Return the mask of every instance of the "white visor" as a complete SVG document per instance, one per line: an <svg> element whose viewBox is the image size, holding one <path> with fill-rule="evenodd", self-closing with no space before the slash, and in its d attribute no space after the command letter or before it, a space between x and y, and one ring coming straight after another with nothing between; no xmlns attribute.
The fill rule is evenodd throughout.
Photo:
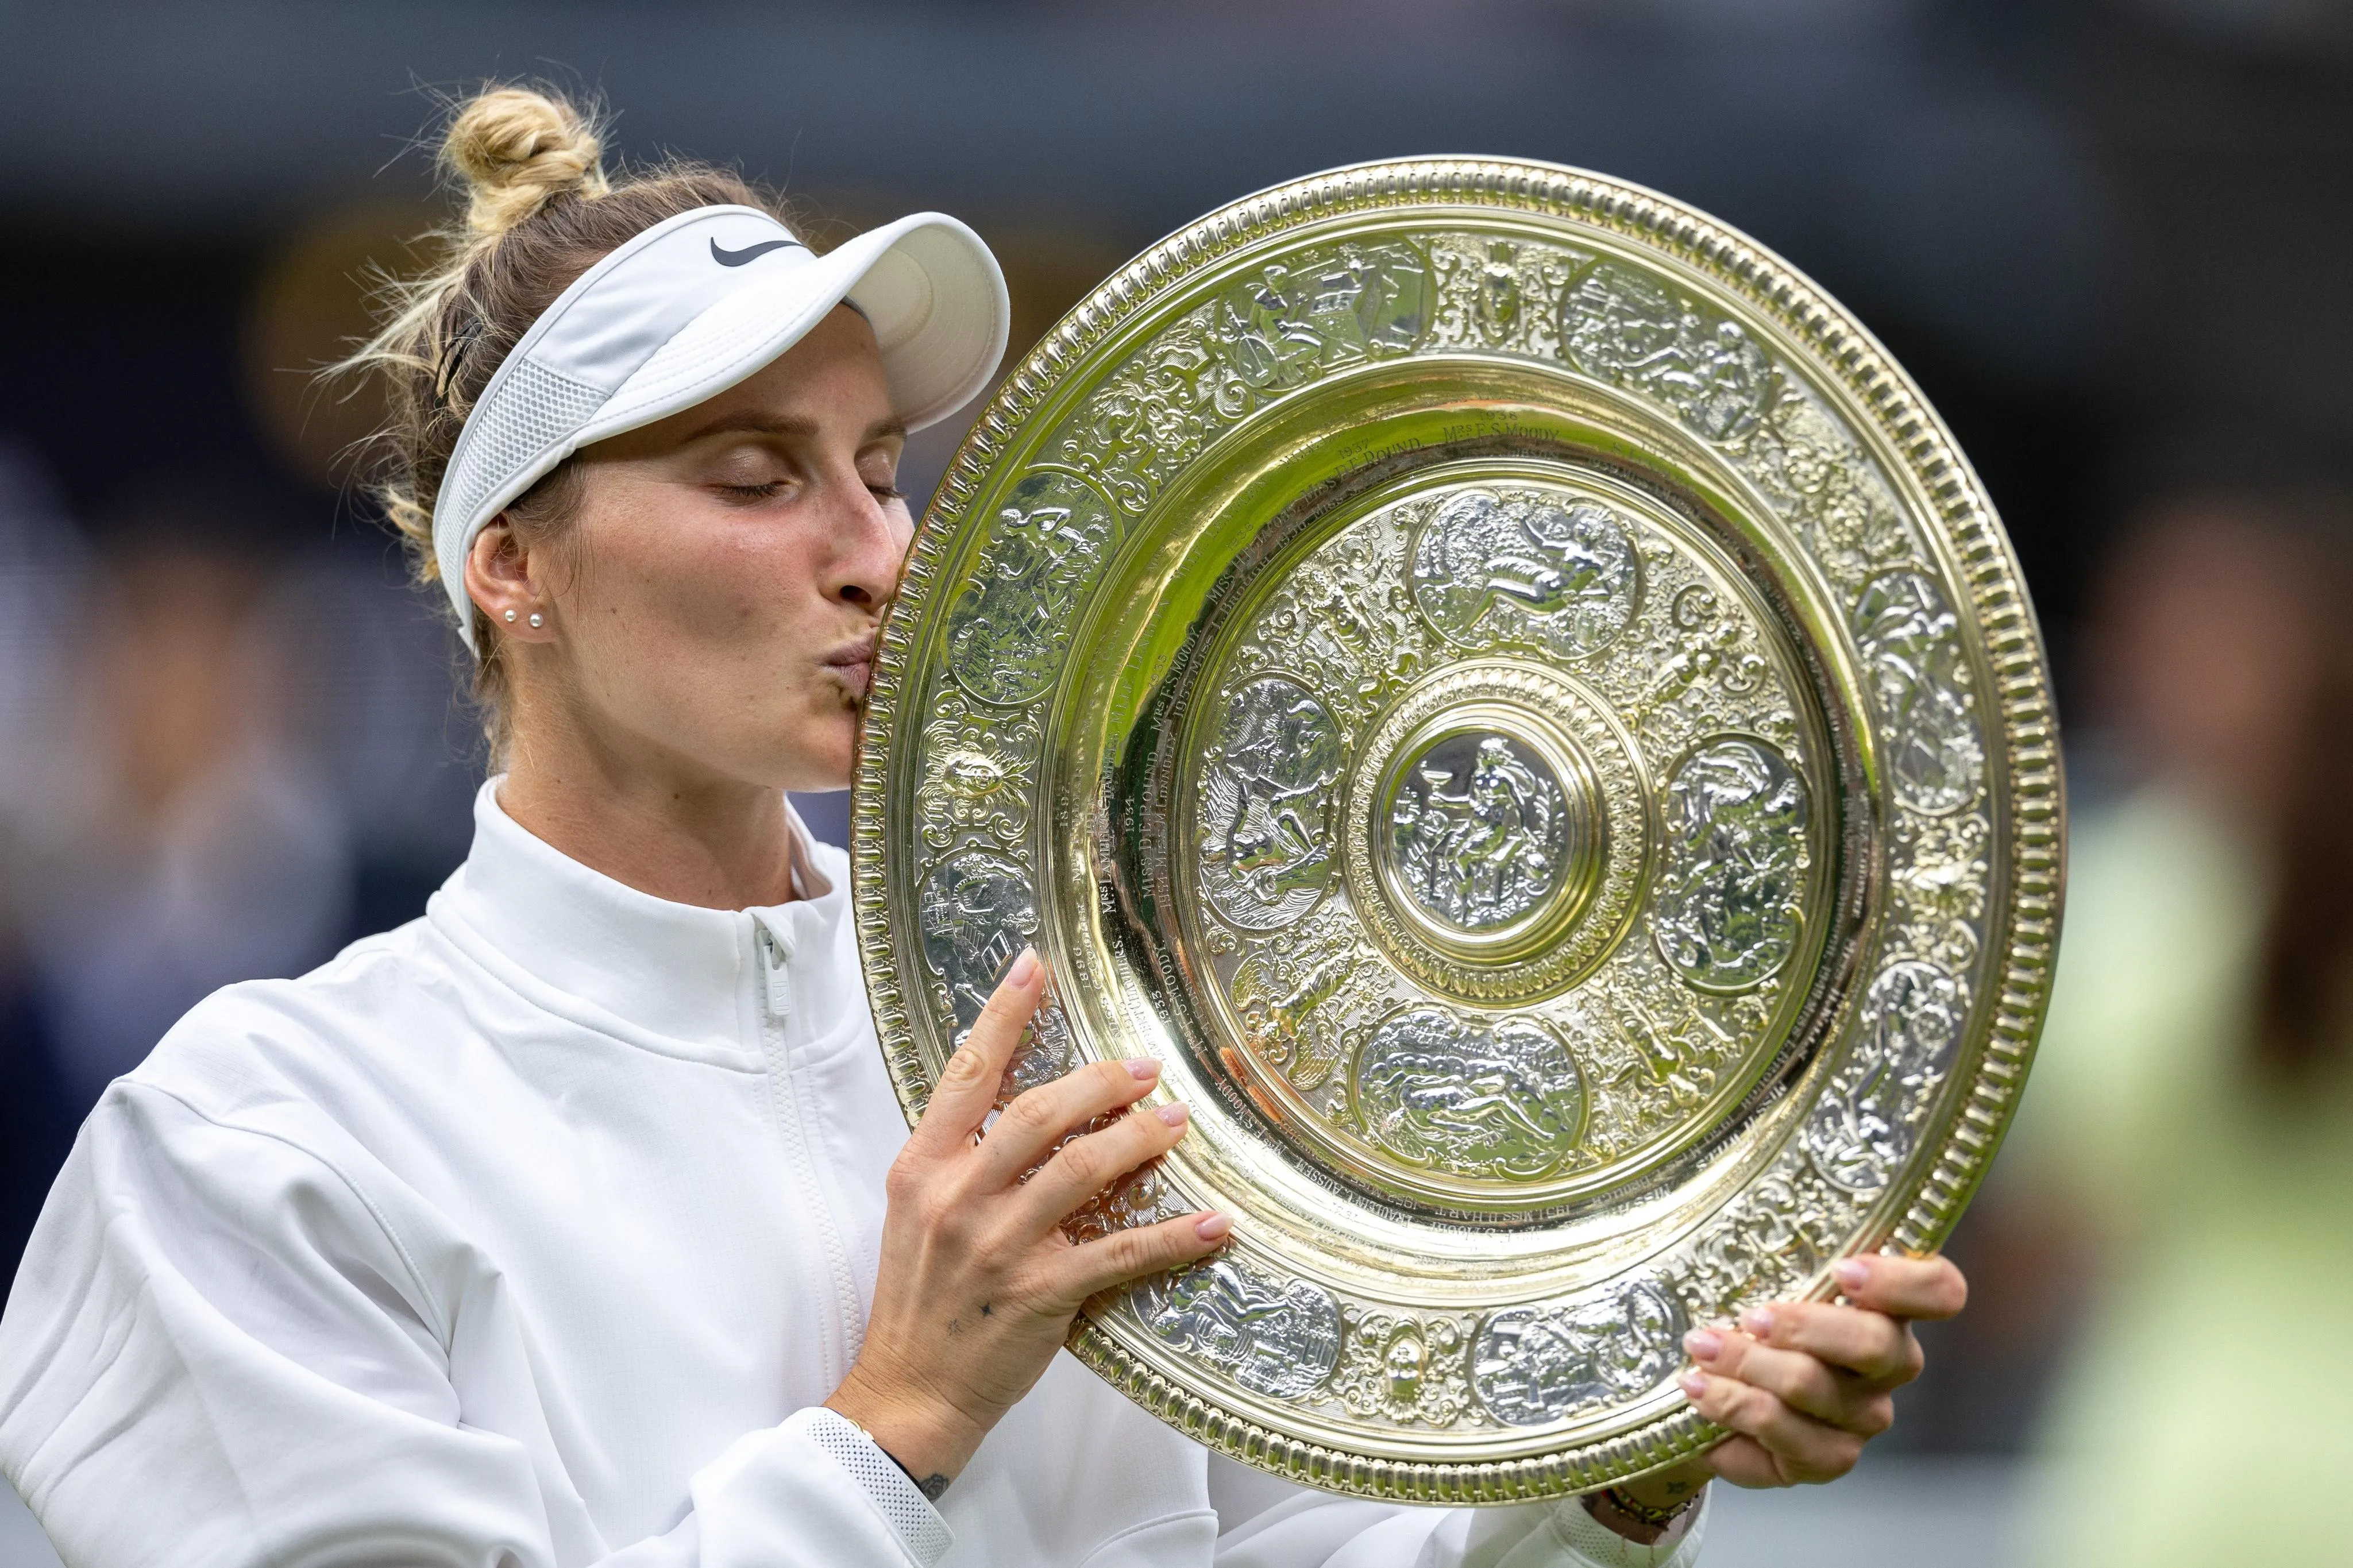
<svg viewBox="0 0 2353 1568"><path fill-rule="evenodd" d="M986 387L1007 347L1010 311L1002 273L986 244L965 224L939 213L918 214L866 233L818 258L774 217L753 207L721 205L695 209L647 229L590 268L537 319L501 363L467 417L434 503L434 534L440 573L469 647L473 642L463 563L480 528L565 458L589 444L690 408L756 374L793 346L838 303L849 302L868 319L878 341L895 414L913 430L944 417Z"/></svg>

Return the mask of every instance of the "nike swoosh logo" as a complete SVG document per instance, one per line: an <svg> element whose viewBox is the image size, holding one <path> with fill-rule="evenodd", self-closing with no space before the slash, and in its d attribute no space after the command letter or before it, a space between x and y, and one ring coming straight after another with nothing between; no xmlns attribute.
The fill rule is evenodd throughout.
<svg viewBox="0 0 2353 1568"><path fill-rule="evenodd" d="M779 239L759 243L736 250L723 249L714 237L709 243L712 260L724 267L740 267L770 251L786 247L807 248L796 239Z"/></svg>

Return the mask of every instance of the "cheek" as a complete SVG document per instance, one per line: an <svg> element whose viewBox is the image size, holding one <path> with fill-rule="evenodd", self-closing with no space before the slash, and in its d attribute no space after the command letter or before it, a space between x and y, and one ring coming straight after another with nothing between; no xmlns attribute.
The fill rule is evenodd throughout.
<svg viewBox="0 0 2353 1568"><path fill-rule="evenodd" d="M757 524L733 516L680 515L674 510L657 524L624 523L589 540L576 598L584 632L602 642L611 638L649 662L674 666L680 659L744 658L785 652L803 617L817 567L801 530ZM649 508L638 517L658 516Z"/></svg>

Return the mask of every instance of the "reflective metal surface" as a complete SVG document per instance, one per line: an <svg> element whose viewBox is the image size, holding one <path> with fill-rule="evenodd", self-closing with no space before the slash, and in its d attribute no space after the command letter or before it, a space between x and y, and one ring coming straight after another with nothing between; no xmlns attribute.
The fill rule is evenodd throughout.
<svg viewBox="0 0 2353 1568"><path fill-rule="evenodd" d="M1254 196L1173 236L1102 286L1011 376L968 440L922 527L881 654L852 820L858 918L885 1055L911 1117L1011 954L1034 940L1058 976L1058 1001L1009 1074L1011 1092L1090 1058L1151 1054L1195 1120L1186 1145L1074 1219L1080 1237L1199 1206L1239 1216L1224 1254L1092 1310L1073 1338L1077 1353L1163 1418L1255 1465L1341 1491L1437 1502L1556 1495L1672 1463L1715 1436L1675 1390L1682 1331L1776 1295L1831 1293L1827 1265L1855 1249L1933 1247L1957 1217L2016 1100L2039 1023L2060 904L2061 795L2045 672L2014 562L1981 489L1918 393L1840 308L1751 242L1651 193L1551 165L1434 161L1352 168Z"/></svg>

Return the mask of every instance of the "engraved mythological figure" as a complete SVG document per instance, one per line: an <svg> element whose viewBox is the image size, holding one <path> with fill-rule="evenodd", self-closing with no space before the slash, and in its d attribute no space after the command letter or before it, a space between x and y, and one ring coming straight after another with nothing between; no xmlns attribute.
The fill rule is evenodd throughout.
<svg viewBox="0 0 2353 1568"><path fill-rule="evenodd" d="M1690 992L1630 966L1623 973L1622 987L1610 999L1616 1024L1614 1038L1624 1054L1613 1087L1633 1089L1654 1100L1660 1089L1677 1110L1694 1108L1716 1088L1720 1068L1761 1024L1761 1019L1742 1018L1734 1007L1735 1022L1729 1028Z"/></svg>
<svg viewBox="0 0 2353 1568"><path fill-rule="evenodd" d="M1060 666L1079 611L1104 565L1113 539L1112 510L1090 486L1072 475L1048 470L1032 473L1017 485L995 515L977 568L947 614L947 665L965 691L990 703L1024 703L1047 690Z"/></svg>
<svg viewBox="0 0 2353 1568"><path fill-rule="evenodd" d="M1607 1296L1568 1308L1519 1308L1491 1317L1473 1347L1472 1385L1484 1407L1500 1421L1512 1426L1540 1426L1597 1404L1628 1402L1654 1389L1682 1363L1681 1338L1688 1324L1680 1301L1653 1281L1637 1279Z"/></svg>
<svg viewBox="0 0 2353 1568"><path fill-rule="evenodd" d="M1280 663L1335 699L1335 710L1358 718L1385 693L1410 680L1421 666L1433 636L1410 602L1403 573L1404 541L1391 515L1384 512L1346 530L1301 561L1261 612L1252 628L1250 657Z"/></svg>
<svg viewBox="0 0 2353 1568"><path fill-rule="evenodd" d="M1491 242L1480 275L1477 317L1484 337L1496 345L1512 340L1517 328L1524 297L1517 273L1517 247L1507 242Z"/></svg>
<svg viewBox="0 0 2353 1568"><path fill-rule="evenodd" d="M1143 511L1167 480L1217 435L1271 396L1345 364L1409 351L1425 331L1431 300L1428 265L1410 245L1344 246L1295 252L1171 324L1094 394L1061 431L1056 458L1099 481L1114 502L1130 514Z"/></svg>
<svg viewBox="0 0 2353 1568"><path fill-rule="evenodd" d="M1358 961L1353 949L1309 952L1297 959L1261 947L1251 952L1237 967L1229 989L1245 1037L1257 1052L1303 1090L1314 1089L1327 1078L1340 1052L1339 1021L1324 1005L1338 994Z"/></svg>
<svg viewBox="0 0 2353 1568"><path fill-rule="evenodd" d="M1983 768L1983 747L1968 693L1957 620L1936 584L1918 572L1894 572L1873 578L1862 587L1852 617L1885 733L1886 767L1896 798L1918 811L1938 813L1953 810L1974 797Z"/></svg>
<svg viewBox="0 0 2353 1568"><path fill-rule="evenodd" d="M1429 242L1437 300L1432 315L1432 347L1471 347L1546 357L1557 352L1557 301L1569 280L1590 258L1585 253L1551 245L1470 234L1433 235Z"/></svg>
<svg viewBox="0 0 2353 1568"><path fill-rule="evenodd" d="M970 851L944 858L922 881L918 916L927 963L944 984L955 1022L955 1040L960 1046L1008 966L1037 931L1038 917L1030 883L1022 869L1006 858L984 851Z"/></svg>
<svg viewBox="0 0 2353 1568"><path fill-rule="evenodd" d="M1716 590L1695 581L1676 589L1669 602L1668 629L1654 646L1653 679L1642 700L1651 710L1688 698L1701 682L1714 682L1725 697L1737 700L1752 697L1765 688L1768 669L1765 658L1755 649L1755 635L1746 616L1736 609L1728 612Z"/></svg>
<svg viewBox="0 0 2353 1568"><path fill-rule="evenodd" d="M1606 262L1595 268L1563 301L1562 339L1567 354L1578 368L1602 380L1641 391L1672 407L1689 426L1715 441L1739 437L1753 427L1776 390L1778 374L1771 360L1738 323L1636 271Z"/></svg>
<svg viewBox="0 0 2353 1568"><path fill-rule="evenodd" d="M1814 390L1793 379L1786 381L1766 420L1728 453L1804 540L1832 582L1850 589L1868 574L1917 553L1915 538L1894 491L1875 460L1862 449L1850 426L1829 408Z"/></svg>
<svg viewBox="0 0 2353 1568"><path fill-rule="evenodd" d="M1715 991L1746 990L1772 975L1787 962L1798 940L1807 810L1806 789L1793 768L1774 748L1746 737L1723 737L1699 747L1680 764L1665 788L1666 848L1654 897L1654 931L1662 954L1693 983Z"/></svg>
<svg viewBox="0 0 2353 1568"><path fill-rule="evenodd" d="M1212 304L1205 304L1172 324L1094 394L1063 428L1056 457L1095 480L1119 507L1131 513L1141 511L1170 476L1186 465L1209 438L1252 405L1252 393L1211 347Z"/></svg>
<svg viewBox="0 0 2353 1568"><path fill-rule="evenodd" d="M1170 1190L1158 1162L1154 1162L1124 1175L1105 1191L1074 1211L1062 1221L1061 1229L1071 1241L1082 1244L1106 1237L1119 1230L1153 1224L1184 1211Z"/></svg>
<svg viewBox="0 0 2353 1568"><path fill-rule="evenodd" d="M1924 962L1906 960L1889 964L1873 982L1862 1005L1865 1025L1851 1059L1829 1086L1807 1129L1806 1146L1822 1177L1851 1193L1866 1194L1884 1189L1916 1143L1920 1121L1947 1074L1965 1024L1967 994L1952 974Z"/></svg>
<svg viewBox="0 0 2353 1568"><path fill-rule="evenodd" d="M1204 889L1211 906L1233 923L1247 929L1272 929L1303 915L1322 895L1334 869L1331 787L1344 763L1340 728L1321 700L1291 679L1269 676L1251 680L1231 693L1202 763L1198 812Z"/></svg>
<svg viewBox="0 0 2353 1568"><path fill-rule="evenodd" d="M1341 1349L1339 1308L1330 1293L1306 1280L1272 1280L1236 1258L1225 1256L1156 1279L1133 1291L1132 1305L1149 1331L1174 1348L1218 1369L1247 1390L1273 1397L1296 1398L1313 1392L1331 1375Z"/></svg>
<svg viewBox="0 0 2353 1568"><path fill-rule="evenodd" d="M1399 877L1414 900L1428 912L1465 931L1486 931L1507 925L1541 903L1559 886L1569 854L1570 822L1563 792L1548 763L1524 743L1501 734L1472 732L1445 737L1408 768L1389 808L1389 848Z"/></svg>
<svg viewBox="0 0 2353 1568"><path fill-rule="evenodd" d="M1906 943L1914 956L1925 958L1958 975L1974 968L1981 949L1989 861L1990 824L1979 809L1950 813L1940 817L1918 816L1897 824L1891 860L1894 914L1910 928Z"/></svg>
<svg viewBox="0 0 2353 1568"><path fill-rule="evenodd" d="M964 835L980 834L1008 848L1018 845L1029 816L1029 784L1040 742L1039 731L1027 717L977 706L952 689L940 695L923 731L922 778L917 789L916 810L922 837L934 849L946 849Z"/></svg>
<svg viewBox="0 0 2353 1568"><path fill-rule="evenodd" d="M1476 1178L1526 1181L1550 1174L1574 1152L1583 1129L1587 1097L1579 1066L1567 1046L1549 1028L1522 1016L1475 1024L1436 1007L1422 1007L1395 1015L1376 1027L1357 1056L1351 1086L1355 1110L1367 1135L1404 1162Z"/></svg>
<svg viewBox="0 0 2353 1568"><path fill-rule="evenodd" d="M1021 1094L1067 1074L1080 1064L1067 1018L1050 991L1033 1016L1032 1022L1008 1059L1001 1082L999 1103L1008 1103Z"/></svg>
<svg viewBox="0 0 2353 1568"><path fill-rule="evenodd" d="M1219 303L1212 341L1219 356L1254 392L1285 389L1348 360L1409 349L1419 334L1428 311L1428 271L1418 255L1403 246L1382 246L1366 251L1352 246L1327 258L1273 264L1230 289Z"/></svg>
<svg viewBox="0 0 2353 1568"><path fill-rule="evenodd" d="M1807 1230L1808 1218L1826 1209L1812 1192L1803 1192L1788 1173L1775 1170L1731 1204L1694 1242L1687 1266L1690 1292L1705 1317L1729 1320L1747 1302L1779 1291L1811 1274L1819 1265L1821 1254Z"/></svg>
<svg viewBox="0 0 2353 1568"><path fill-rule="evenodd" d="M1342 1309L1347 1341L1331 1392L1357 1415L1384 1417L1394 1423L1447 1426L1473 1412L1466 1380L1467 1321L1442 1317L1425 1321L1412 1315L1348 1307Z"/></svg>
<svg viewBox="0 0 2353 1568"><path fill-rule="evenodd" d="M1565 503L1551 497L1470 488L1449 496L1421 530L1411 562L1415 601L1434 626L1456 643L1482 647L1507 638L1535 642L1564 658L1582 657L1601 648L1625 628L1636 608L1639 567L1627 531L1607 508L1589 502Z"/></svg>

